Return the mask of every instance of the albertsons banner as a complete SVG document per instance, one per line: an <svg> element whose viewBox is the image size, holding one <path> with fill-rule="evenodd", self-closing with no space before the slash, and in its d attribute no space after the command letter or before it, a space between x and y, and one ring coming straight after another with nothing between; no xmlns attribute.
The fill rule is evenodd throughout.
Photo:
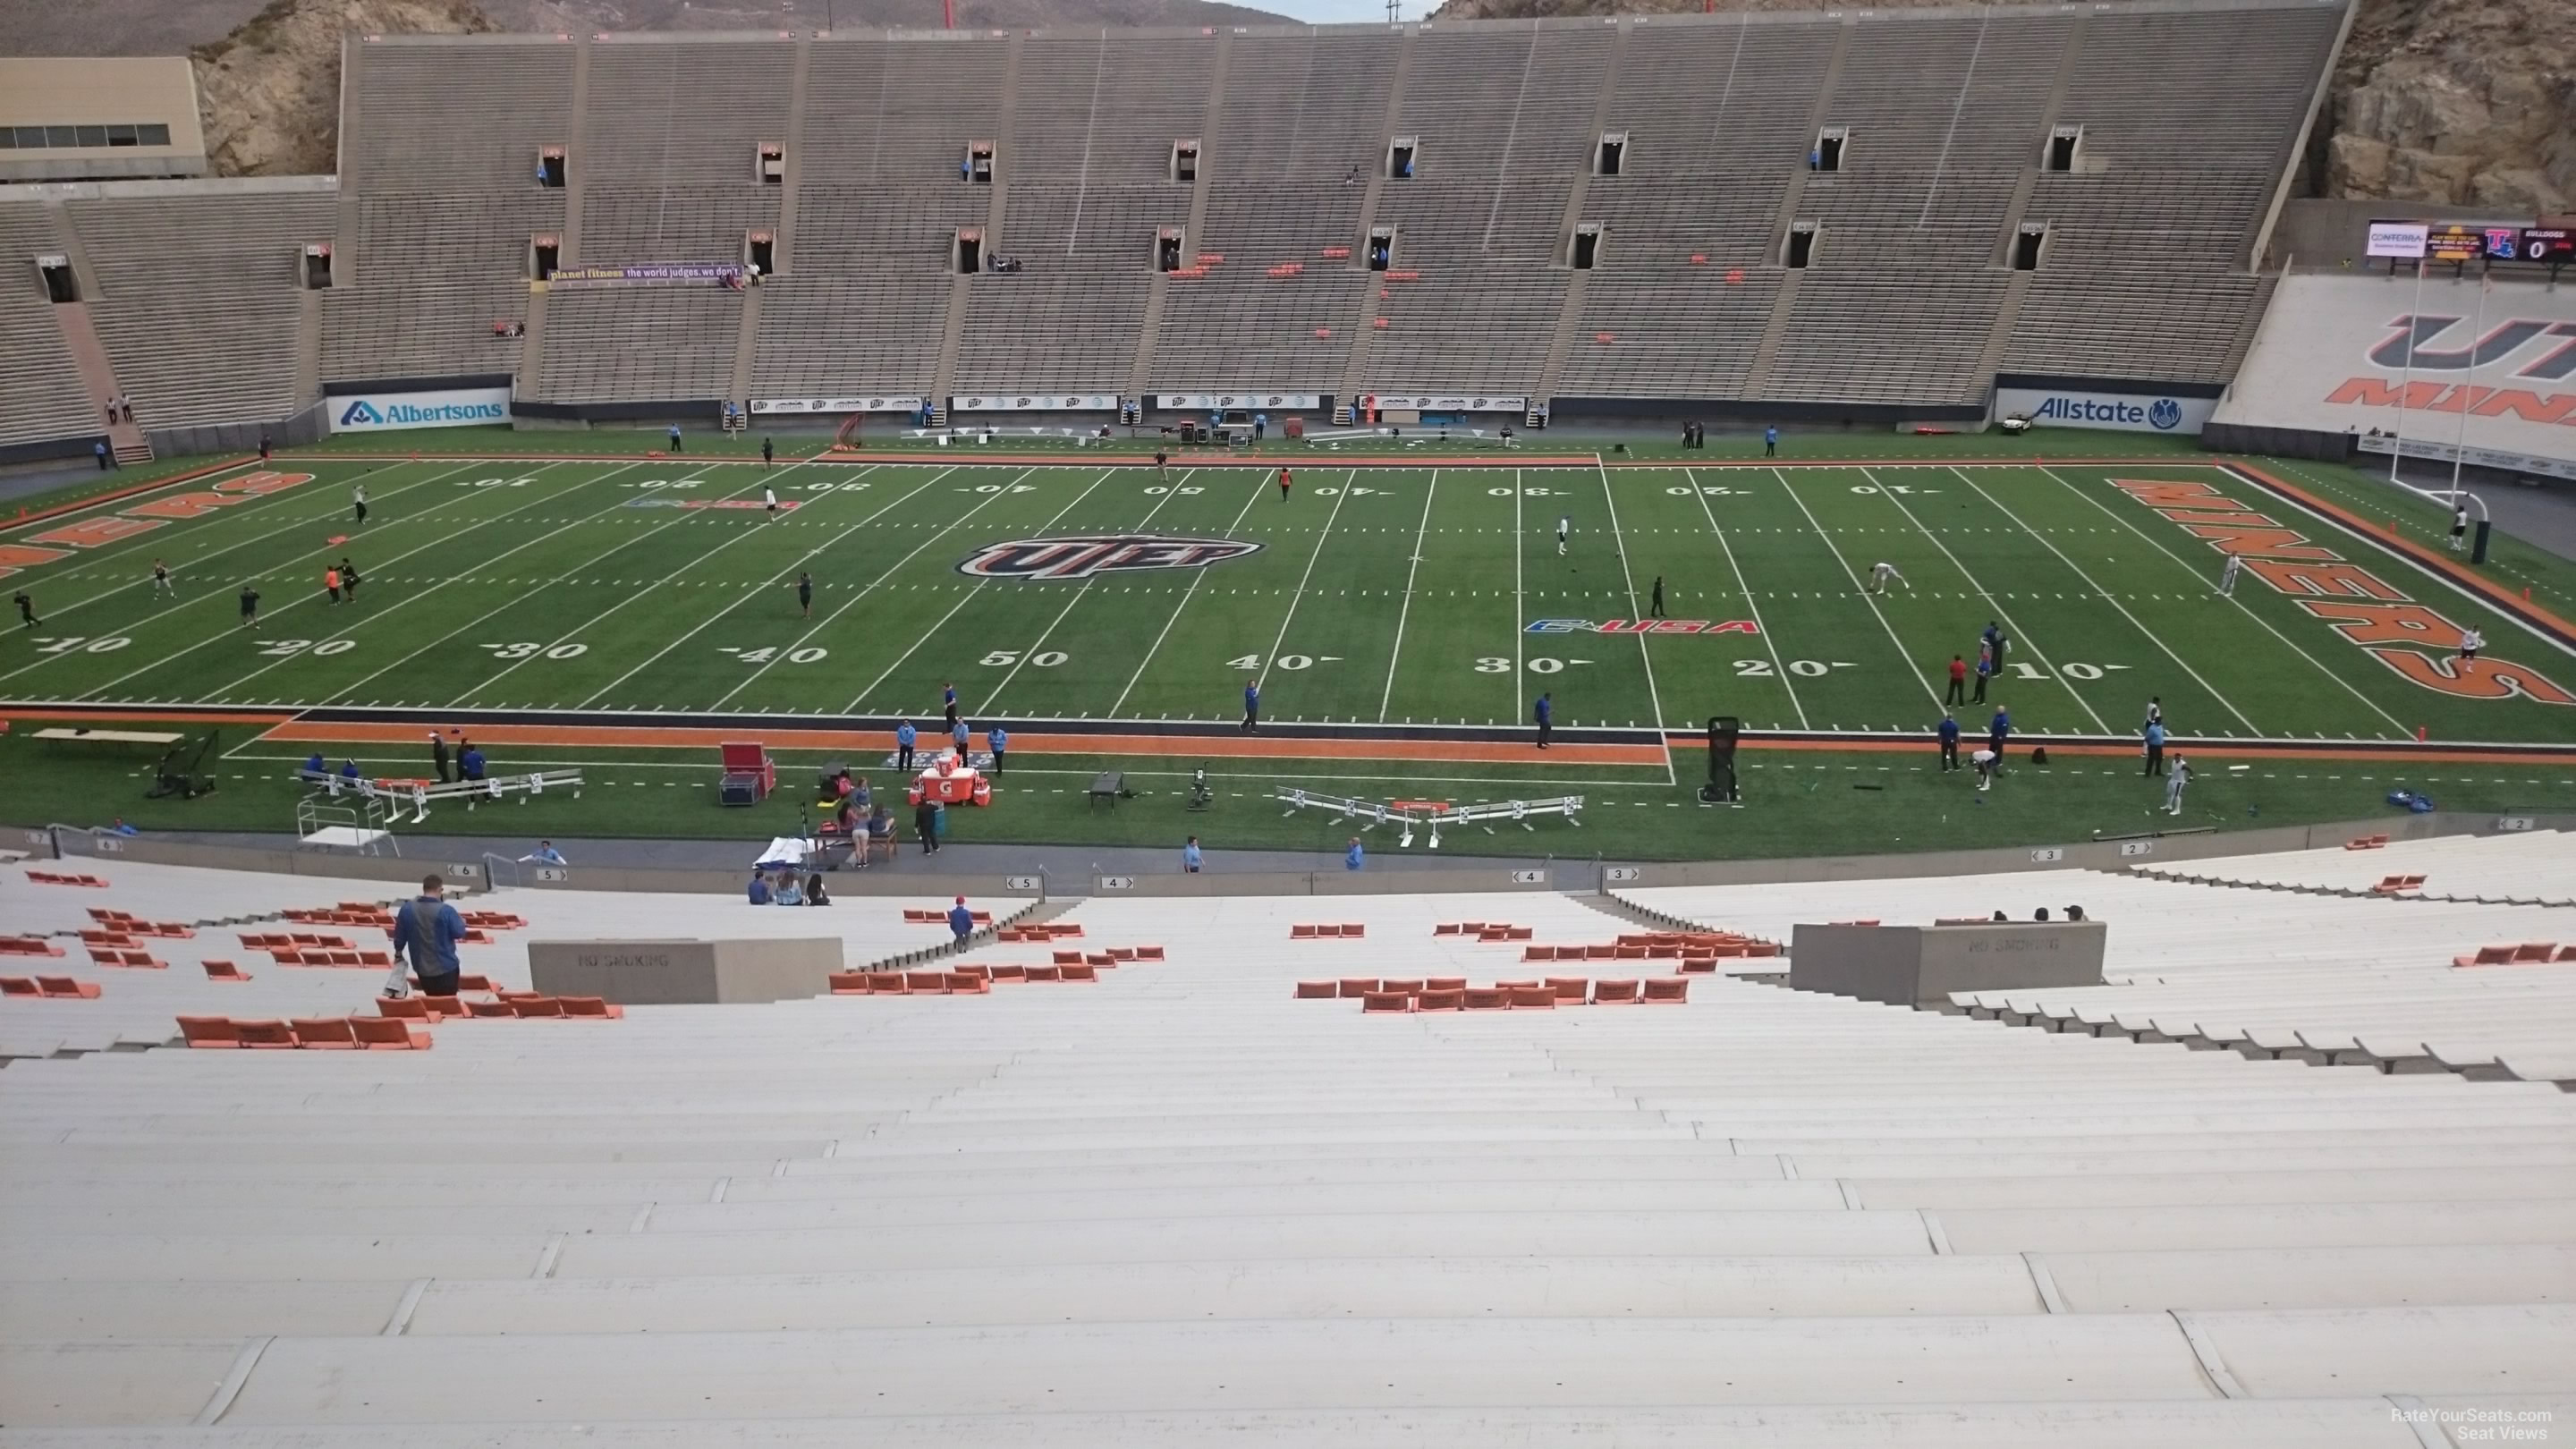
<svg viewBox="0 0 2576 1449"><path fill-rule="evenodd" d="M367 432L417 428L499 424L508 422L510 395L507 387L482 388L341 396L327 399L332 433Z"/></svg>
<svg viewBox="0 0 2576 1449"><path fill-rule="evenodd" d="M2196 437L2215 409L2216 399L1998 387L1995 406L1997 417L2027 417L2036 425L2112 430L2170 433Z"/></svg>

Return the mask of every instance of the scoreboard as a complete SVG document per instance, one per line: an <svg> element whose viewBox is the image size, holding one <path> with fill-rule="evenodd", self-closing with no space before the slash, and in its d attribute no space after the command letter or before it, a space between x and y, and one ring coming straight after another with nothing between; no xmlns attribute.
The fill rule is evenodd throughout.
<svg viewBox="0 0 2576 1449"><path fill-rule="evenodd" d="M2549 265L2565 265L2576 263L2576 229L2531 227L2519 229L2517 250L2511 254L2526 262Z"/></svg>

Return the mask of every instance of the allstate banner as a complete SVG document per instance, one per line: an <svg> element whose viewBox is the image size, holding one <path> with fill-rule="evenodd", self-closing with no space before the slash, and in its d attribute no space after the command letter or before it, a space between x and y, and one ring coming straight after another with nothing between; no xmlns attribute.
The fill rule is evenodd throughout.
<svg viewBox="0 0 2576 1449"><path fill-rule="evenodd" d="M951 399L951 413L995 413L1057 411L1083 411L1114 412L1118 411L1120 399L1113 394L1056 394L957 395Z"/></svg>
<svg viewBox="0 0 2576 1449"><path fill-rule="evenodd" d="M1198 392L1156 395L1152 401L1158 409L1196 411L1246 410L1272 411L1314 411L1322 406L1322 395L1246 390L1231 392Z"/></svg>
<svg viewBox="0 0 2576 1449"><path fill-rule="evenodd" d="M650 264L579 266L559 268L547 279L551 287L724 282L743 275L744 269L740 263L667 263Z"/></svg>
<svg viewBox="0 0 2576 1449"><path fill-rule="evenodd" d="M1995 410L1998 417L2026 417L2038 425L2197 436L2216 407L2216 399L2180 397L2152 394L2111 393L2005 387L1996 390Z"/></svg>
<svg viewBox="0 0 2576 1449"><path fill-rule="evenodd" d="M332 433L371 432L417 428L499 424L509 422L510 390L505 387L356 395L328 399L330 427Z"/></svg>
<svg viewBox="0 0 2576 1449"><path fill-rule="evenodd" d="M918 396L869 396L864 397L806 398L768 400L756 399L750 403L750 412L756 415L808 415L854 413L913 413L920 409L923 400Z"/></svg>

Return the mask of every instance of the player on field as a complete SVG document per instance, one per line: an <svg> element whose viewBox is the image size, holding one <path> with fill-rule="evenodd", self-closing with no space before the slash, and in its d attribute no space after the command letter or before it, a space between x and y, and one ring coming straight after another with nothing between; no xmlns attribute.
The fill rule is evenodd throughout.
<svg viewBox="0 0 2576 1449"><path fill-rule="evenodd" d="M1560 515L1556 531L1558 556L1562 557L1566 555L1571 526L1570 517Z"/></svg>
<svg viewBox="0 0 2576 1449"><path fill-rule="evenodd" d="M239 597L240 615L243 628L255 628L260 595L251 584L244 584Z"/></svg>
<svg viewBox="0 0 2576 1449"><path fill-rule="evenodd" d="M155 557L152 574L155 594L169 593L176 594L165 560Z"/></svg>
<svg viewBox="0 0 2576 1449"><path fill-rule="evenodd" d="M2145 722L2151 724L2161 723L2161 705L2160 696L2151 696L2146 712Z"/></svg>
<svg viewBox="0 0 2576 1449"><path fill-rule="evenodd" d="M1884 594L1889 581L1904 583L1910 592L1910 583L1892 563L1881 561L1874 564L1870 574L1869 591L1875 594Z"/></svg>
<svg viewBox="0 0 2576 1449"><path fill-rule="evenodd" d="M353 605L360 580L359 572L345 555L339 565L345 597Z"/></svg>
<svg viewBox="0 0 2576 1449"><path fill-rule="evenodd" d="M1159 449L1155 452L1154 459L1158 472L1158 480L1165 484L1169 483L1167 460L1167 451Z"/></svg>
<svg viewBox="0 0 2576 1449"><path fill-rule="evenodd" d="M766 517L774 519L778 514L779 505L773 488L764 486L764 505Z"/></svg>
<svg viewBox="0 0 2576 1449"><path fill-rule="evenodd" d="M1659 575L1653 579L1650 610L1650 618L1665 618L1664 585L1663 577Z"/></svg>
<svg viewBox="0 0 2576 1449"><path fill-rule="evenodd" d="M762 455L765 468L774 462L774 447L772 439L764 437L762 444Z"/></svg>
<svg viewBox="0 0 2576 1449"><path fill-rule="evenodd" d="M2468 513L2464 504L2455 504L2448 543L2452 551L2461 552L2466 550L2466 533L2468 525Z"/></svg>
<svg viewBox="0 0 2576 1449"><path fill-rule="evenodd" d="M2223 565L2219 583L2218 592L2222 597L2231 597L2236 581L2243 569L2243 556L2231 554L2226 559Z"/></svg>
<svg viewBox="0 0 2576 1449"><path fill-rule="evenodd" d="M2460 645L2460 657L2465 661L2473 661L2483 646L2483 636L2477 629L2471 628L2463 630Z"/></svg>
<svg viewBox="0 0 2576 1449"><path fill-rule="evenodd" d="M324 581L329 601L333 606L342 602L342 581L339 569L335 565L326 567Z"/></svg>
<svg viewBox="0 0 2576 1449"><path fill-rule="evenodd" d="M2165 800L2167 814L2177 816L2182 813L2182 801L2185 789L2191 779L2192 771L2186 759L2178 755L2173 760L2170 774L2166 777Z"/></svg>
<svg viewBox="0 0 2576 1449"><path fill-rule="evenodd" d="M813 582L810 572L800 572L796 586L802 616L810 620L813 589Z"/></svg>
<svg viewBox="0 0 2576 1449"><path fill-rule="evenodd" d="M1288 499L1291 489L1293 478L1290 470L1284 463L1279 469L1277 475L1277 482L1280 492L1280 496L1283 503Z"/></svg>
<svg viewBox="0 0 2576 1449"><path fill-rule="evenodd" d="M21 616L22 628L34 628L43 622L33 611L31 596L23 589L13 594L13 600Z"/></svg>
<svg viewBox="0 0 2576 1449"><path fill-rule="evenodd" d="M353 490L353 505L356 525L363 526L367 520L368 510L368 503L366 487L363 483L358 483Z"/></svg>

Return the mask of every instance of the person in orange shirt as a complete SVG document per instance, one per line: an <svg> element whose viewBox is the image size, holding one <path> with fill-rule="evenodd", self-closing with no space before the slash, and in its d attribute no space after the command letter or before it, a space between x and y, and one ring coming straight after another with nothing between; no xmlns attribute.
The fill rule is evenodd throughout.
<svg viewBox="0 0 2576 1449"><path fill-rule="evenodd" d="M1280 492L1280 496L1283 502L1287 501L1290 493L1293 479L1290 469L1284 465L1278 470L1277 481Z"/></svg>
<svg viewBox="0 0 2576 1449"><path fill-rule="evenodd" d="M341 602L342 590L342 574L337 566L326 567L325 584L330 602L335 605Z"/></svg>

